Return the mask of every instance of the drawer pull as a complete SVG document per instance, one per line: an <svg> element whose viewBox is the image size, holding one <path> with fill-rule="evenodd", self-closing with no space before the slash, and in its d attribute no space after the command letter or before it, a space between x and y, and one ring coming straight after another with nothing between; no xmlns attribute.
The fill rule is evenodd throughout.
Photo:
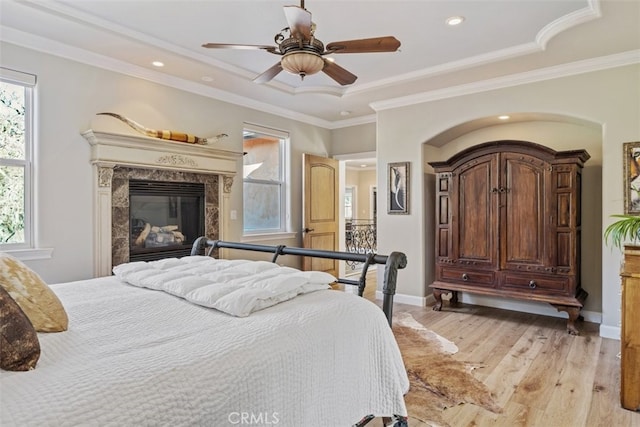
<svg viewBox="0 0 640 427"><path fill-rule="evenodd" d="M537 286L535 281L534 280L530 280L529 282L529 286L531 289L535 289L536 287Z"/></svg>
<svg viewBox="0 0 640 427"><path fill-rule="evenodd" d="M467 273L463 273L462 276L462 280L464 281L468 281L469 277Z"/></svg>

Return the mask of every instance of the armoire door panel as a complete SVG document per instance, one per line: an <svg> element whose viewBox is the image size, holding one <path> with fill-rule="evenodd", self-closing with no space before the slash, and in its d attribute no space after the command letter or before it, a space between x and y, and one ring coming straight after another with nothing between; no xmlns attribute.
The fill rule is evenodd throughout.
<svg viewBox="0 0 640 427"><path fill-rule="evenodd" d="M442 258L449 258L449 228L439 228L438 231L438 256Z"/></svg>
<svg viewBox="0 0 640 427"><path fill-rule="evenodd" d="M580 194L581 196L581 174L578 174L575 179L575 186L572 190L576 201L575 204L575 210L574 214L576 223L575 226L579 230L581 226L581 199Z"/></svg>
<svg viewBox="0 0 640 427"><path fill-rule="evenodd" d="M560 268L571 268L572 266L571 260L574 258L574 253L575 249L573 243L575 239L571 232L557 232L557 242L556 240L557 247L556 266Z"/></svg>
<svg viewBox="0 0 640 427"><path fill-rule="evenodd" d="M451 181L452 177L451 173L443 173L437 175L436 186L436 205L437 209L436 226L436 237L437 257L444 262L450 261L452 248L451 231L451 220L452 222L451 205L449 192L451 185Z"/></svg>
<svg viewBox="0 0 640 427"><path fill-rule="evenodd" d="M545 220L546 204L544 162L523 154L504 153L502 161L503 169L505 171L503 185L499 190L502 198L501 211L501 224L503 232L501 258L501 266L506 269L523 264L541 266L545 265L545 236L546 228Z"/></svg>
<svg viewBox="0 0 640 427"><path fill-rule="evenodd" d="M557 219L556 222L557 227L571 227L571 193L560 193L557 195L556 214Z"/></svg>
<svg viewBox="0 0 640 427"><path fill-rule="evenodd" d="M555 175L557 176L556 181L556 188L559 190L570 190L572 187L572 174L568 171L564 171L566 172L559 172Z"/></svg>
<svg viewBox="0 0 640 427"><path fill-rule="evenodd" d="M448 204L449 199L448 195L444 196L444 195L439 197L439 201L438 205L439 209L438 216L438 221L439 225L449 225L450 216L449 203Z"/></svg>
<svg viewBox="0 0 640 427"><path fill-rule="evenodd" d="M478 265L487 264L492 265L496 264L496 252L494 248L496 228L495 215L495 191L491 191L496 184L496 164L494 155L479 159L472 165L464 166L457 176L458 184L457 228L458 232L457 237L457 259L463 261L473 261Z"/></svg>

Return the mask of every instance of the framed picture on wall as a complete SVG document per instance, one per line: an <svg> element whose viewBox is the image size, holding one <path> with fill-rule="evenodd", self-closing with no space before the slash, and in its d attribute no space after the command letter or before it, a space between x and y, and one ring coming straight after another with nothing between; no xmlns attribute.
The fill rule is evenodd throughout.
<svg viewBox="0 0 640 427"><path fill-rule="evenodd" d="M628 142L623 144L623 158L624 180L624 192L625 214L640 214L640 142Z"/></svg>
<svg viewBox="0 0 640 427"><path fill-rule="evenodd" d="M409 190L410 162L388 163L388 214L409 214Z"/></svg>

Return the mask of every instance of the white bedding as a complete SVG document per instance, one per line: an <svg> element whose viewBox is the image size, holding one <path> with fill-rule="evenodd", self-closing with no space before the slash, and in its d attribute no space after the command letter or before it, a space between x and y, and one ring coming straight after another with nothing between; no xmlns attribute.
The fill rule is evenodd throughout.
<svg viewBox="0 0 640 427"><path fill-rule="evenodd" d="M67 332L39 335L42 353L36 369L28 372L0 372L0 426L186 426L271 425L301 427L350 426L366 415L407 415L403 397L409 385L399 350L381 309L371 302L351 294L330 290L312 292L241 318L235 317L193 304L169 294L125 285L113 276L51 286L67 310L70 321Z"/></svg>
<svg viewBox="0 0 640 427"><path fill-rule="evenodd" d="M232 260L216 259L206 256L190 256L181 258L169 258L156 261L124 263L113 268L113 272L122 281L132 285L166 292L202 306L213 308L238 317L245 317L254 312L288 300L302 294L330 288L329 284L336 281L335 277L327 273L318 271L302 271L265 261Z"/></svg>

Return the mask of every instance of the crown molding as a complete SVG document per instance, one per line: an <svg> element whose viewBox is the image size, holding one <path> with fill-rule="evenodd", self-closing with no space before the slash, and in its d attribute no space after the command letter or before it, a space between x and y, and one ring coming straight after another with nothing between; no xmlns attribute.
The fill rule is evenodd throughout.
<svg viewBox="0 0 640 427"><path fill-rule="evenodd" d="M3 27L1 41L55 56L137 78L229 103L294 120L320 127L330 129L331 122L311 116L258 101L205 85L169 75L132 64L44 38L9 27Z"/></svg>
<svg viewBox="0 0 640 427"><path fill-rule="evenodd" d="M375 123L377 118L376 114L370 114L372 115L362 116L350 119L342 120L331 122L331 126L330 129L336 129L355 126L366 124Z"/></svg>
<svg viewBox="0 0 640 427"><path fill-rule="evenodd" d="M369 104L376 112L428 102L505 88L565 77L597 71L640 63L640 50L633 50L617 54L601 57L540 69L462 85L454 86L448 88L420 93L403 97L374 102Z"/></svg>
<svg viewBox="0 0 640 427"><path fill-rule="evenodd" d="M529 54L537 53L545 50L548 42L558 34L573 27L597 18L601 16L599 0L589 0L588 6L559 18L542 28L536 36L535 41L458 60L416 71L402 74L393 77L351 87L346 90L345 95L348 95L391 87L395 85L463 70L499 61L506 60Z"/></svg>
<svg viewBox="0 0 640 427"><path fill-rule="evenodd" d="M539 31L536 37L536 43L540 46L542 50L546 49L547 43L555 36L560 33L573 27L587 22L602 16L600 6L600 0L589 0L587 7L578 10L559 18L545 26L542 30Z"/></svg>
<svg viewBox="0 0 640 427"><path fill-rule="evenodd" d="M339 97L378 90L388 87L455 71L466 69L493 62L512 58L545 50L547 42L556 35L570 28L601 16L599 0L588 0L588 6L557 19L540 30L532 42L451 62L445 64L370 82L348 87L318 86L295 87L280 81L272 80L264 84L271 88L291 95L302 94L324 94ZM60 2L51 0L44 2L32 0L21 0L28 6L66 17L122 36L129 39L165 50L221 69L248 80L255 79L256 73L176 45L95 16Z"/></svg>
<svg viewBox="0 0 640 427"><path fill-rule="evenodd" d="M22 0L25 5L69 18L73 20L87 24L91 26L123 37L133 41L155 47L223 70L250 81L256 77L256 73L214 58L210 56L196 52L121 25L98 17L57 1L37 2L33 0ZM331 95L339 97L344 96L346 89L342 87L324 86L295 87L280 81L272 80L264 84L274 89L293 95L297 94L312 93Z"/></svg>

